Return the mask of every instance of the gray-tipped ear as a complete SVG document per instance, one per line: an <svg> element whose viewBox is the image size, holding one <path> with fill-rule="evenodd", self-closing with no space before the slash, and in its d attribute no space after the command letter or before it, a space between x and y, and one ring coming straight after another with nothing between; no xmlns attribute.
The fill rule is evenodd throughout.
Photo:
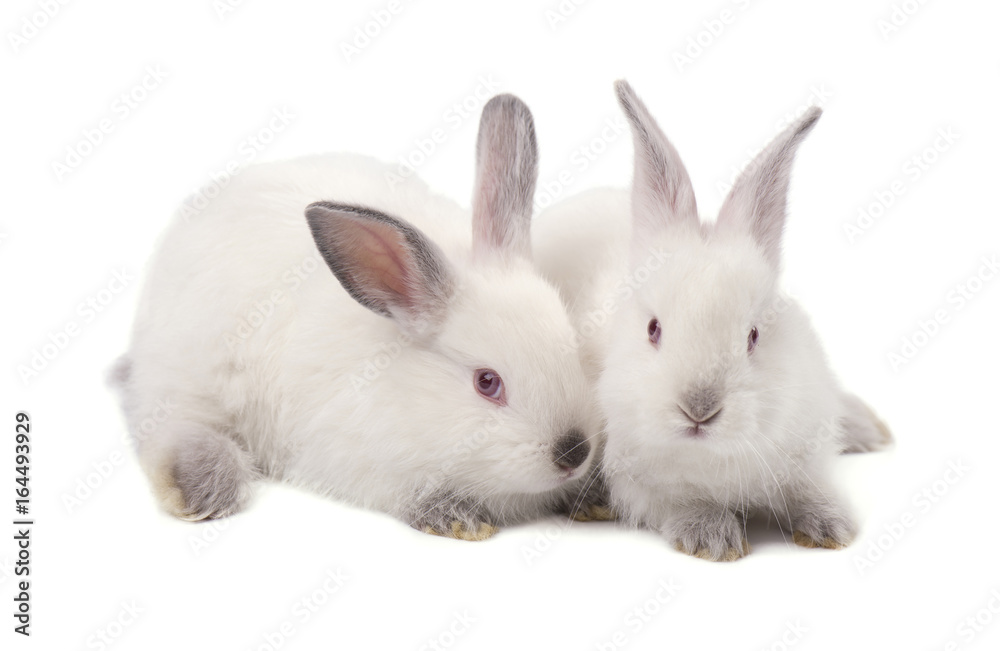
<svg viewBox="0 0 1000 651"><path fill-rule="evenodd" d="M346 291L361 304L379 314L396 319L402 327L420 332L427 326L437 324L442 320L453 290L451 267L438 247L415 228L402 220L368 208L317 201L306 208L306 217L318 250Z"/></svg>
<svg viewBox="0 0 1000 651"><path fill-rule="evenodd" d="M530 226L535 186L538 174L538 156L533 119L527 106L518 97L508 94L494 96L485 106L481 118L477 143L477 167L473 206L473 250L477 255L498 253L504 256L510 255L531 258Z"/></svg>
<svg viewBox="0 0 1000 651"><path fill-rule="evenodd" d="M631 126L634 146L634 170L632 190L633 234L634 241L643 241L666 226L681 225L698 228L699 224L694 190L685 167L676 150L662 132L644 104L626 80L620 80L614 83L619 102Z"/></svg>
<svg viewBox="0 0 1000 651"><path fill-rule="evenodd" d="M738 178L721 208L717 222L717 229L737 228L749 233L754 239L768 260L776 269L780 266L781 240L786 217L786 203L792 162L798 146L820 117L822 110L818 107L811 107L804 116L774 139L749 165Z"/></svg>

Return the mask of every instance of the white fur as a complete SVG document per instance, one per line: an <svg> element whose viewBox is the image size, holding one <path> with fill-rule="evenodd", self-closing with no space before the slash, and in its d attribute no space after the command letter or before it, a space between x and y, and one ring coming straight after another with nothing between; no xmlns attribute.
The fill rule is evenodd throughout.
<svg viewBox="0 0 1000 651"><path fill-rule="evenodd" d="M606 464L617 500L626 504L649 502L641 520L655 523L665 519L656 511L668 508L671 501L705 497L734 506L770 507L791 477L818 471L817 466L837 452L840 444L838 387L824 361L820 346L799 306L775 290L774 281L759 253L745 241L704 241L700 237L676 238L665 234L650 245L661 247L672 256L666 266L655 272L613 318L598 397L608 421ZM690 423L677 406L684 391L705 384L722 388L724 406L706 437L693 438L685 433ZM659 350L649 343L645 327L655 314L663 328ZM751 356L747 354L747 333L755 323L760 331L759 343ZM636 498L636 492L651 491L663 499Z"/></svg>
<svg viewBox="0 0 1000 651"><path fill-rule="evenodd" d="M166 507L185 518L225 515L243 504L254 476L270 477L399 517L416 526L447 526L447 514L431 513L442 496L469 507L454 518L485 510L494 525L535 516L578 488L590 460L568 475L552 462L552 443L571 427L593 435L595 423L580 361L564 347L573 330L555 289L538 276L527 259L475 259L472 254L472 230L469 213L412 178L390 192L386 179L393 168L355 156L319 156L250 167L235 177L205 211L187 220L178 214L150 265L135 324L124 388L126 411L146 469ZM363 205L406 220L438 245L453 268L456 291L441 325L425 335L408 338L395 321L366 309L348 295L319 255L304 216L305 207L318 199ZM210 513L193 513L170 482L181 448L199 453L205 428L235 442L247 457L229 465L242 484L232 506ZM504 379L509 404L498 407L478 395L472 386L475 368L494 368ZM147 428L160 400L172 406L165 421ZM269 310L260 325L241 338L241 323ZM249 459L255 471L251 477L240 464Z"/></svg>
<svg viewBox="0 0 1000 651"><path fill-rule="evenodd" d="M777 248L784 216L784 193L794 147L816 119L814 113L779 137L751 166L727 203L727 219L713 225L699 222L687 174L679 158L627 84L619 83L619 94L634 129L637 168L631 197L617 190L595 190L567 200L542 213L535 224L536 266L559 287L576 326L587 372L596 378L596 392L607 427L603 466L614 508L631 522L659 530L685 551L716 560L742 556L738 518L762 511L823 545L846 544L855 529L828 483L828 463L840 450L877 448L876 420L858 399L841 391L804 311L778 288ZM694 436L681 404L715 393L722 410ZM658 347L651 342L646 328L655 317L663 329ZM760 335L754 351L748 354L748 334L756 326Z"/></svg>

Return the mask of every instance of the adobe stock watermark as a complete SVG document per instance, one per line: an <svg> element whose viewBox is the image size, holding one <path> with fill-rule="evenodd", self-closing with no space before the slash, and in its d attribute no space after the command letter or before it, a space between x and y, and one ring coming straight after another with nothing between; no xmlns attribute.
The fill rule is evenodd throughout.
<svg viewBox="0 0 1000 651"><path fill-rule="evenodd" d="M121 601L118 613L107 623L97 628L86 639L86 647L90 649L105 649L109 648L122 638L126 631L134 625L146 610L133 599L129 601Z"/></svg>
<svg viewBox="0 0 1000 651"><path fill-rule="evenodd" d="M653 277L655 272L661 269L672 255L663 249L650 247L648 251L648 256L639 264L621 276L599 304L585 314L581 323L577 326L571 340L561 344L565 353L578 351L589 341L603 331L611 317L627 302L633 297L635 293Z"/></svg>
<svg viewBox="0 0 1000 651"><path fill-rule="evenodd" d="M743 161L731 167L728 179L716 181L715 189L720 197L726 197L732 189L737 179L755 163L760 164L759 155L771 141L775 137L800 118L813 106L826 107L834 93L828 89L824 83L811 85L807 97L792 110L787 112L775 122L774 129L769 138L756 149L746 149Z"/></svg>
<svg viewBox="0 0 1000 651"><path fill-rule="evenodd" d="M188 536L188 541L190 549L195 556L199 556L221 538L223 532L230 526L231 518L222 518L203 521L198 523L196 533L193 533Z"/></svg>
<svg viewBox="0 0 1000 651"><path fill-rule="evenodd" d="M578 8L586 4L590 0L559 0L559 2L551 6L544 11L544 17L551 31L555 31L562 25L569 21L575 15Z"/></svg>
<svg viewBox="0 0 1000 651"><path fill-rule="evenodd" d="M928 0L903 0L905 1L893 3L887 16L881 17L876 21L876 26L884 42L888 42L890 38L900 31L903 27L907 25L912 18L917 15Z"/></svg>
<svg viewBox="0 0 1000 651"><path fill-rule="evenodd" d="M383 34L408 5L412 4L412 0L389 0L384 6L371 11L367 19L361 24L354 27L352 35L340 42L340 50L346 62L350 63L359 56Z"/></svg>
<svg viewBox="0 0 1000 651"><path fill-rule="evenodd" d="M459 99L453 102L443 111L440 124L434 126L423 135L413 140L413 147L407 152L397 157L398 164L394 171L385 172L385 179L391 191L397 186L415 174L417 169L426 163L448 140L450 136L471 120L476 121L484 104L497 93L502 84L490 74L479 75L472 90Z"/></svg>
<svg viewBox="0 0 1000 651"><path fill-rule="evenodd" d="M624 648L651 622L660 615L666 606L674 599L682 588L671 579L661 579L657 584L654 592L646 599L636 605L625 614L618 628L595 644L595 648L599 651L616 651Z"/></svg>
<svg viewBox="0 0 1000 651"><path fill-rule="evenodd" d="M453 612L451 622L432 638L428 638L425 643L418 648L418 651L443 651L450 648L455 645L458 640L469 631L471 625L477 622L477 618L471 615L467 609L460 612Z"/></svg>
<svg viewBox="0 0 1000 651"><path fill-rule="evenodd" d="M16 576L15 574L16 564L13 558L7 556L0 564L0 586L10 578Z"/></svg>
<svg viewBox="0 0 1000 651"><path fill-rule="evenodd" d="M37 9L21 17L16 28L8 31L7 38L14 54L18 54L28 43L39 35L61 12L63 7L68 4L70 0L36 0Z"/></svg>
<svg viewBox="0 0 1000 651"><path fill-rule="evenodd" d="M901 339L900 347L887 353L887 360L892 370L897 373L915 359L944 329L952 321L954 316L963 310L972 300L976 298L997 275L1000 270L1000 260L997 253L992 253L981 257L976 271L949 289L944 298L944 305L933 310L927 318L918 319L917 326Z"/></svg>
<svg viewBox="0 0 1000 651"><path fill-rule="evenodd" d="M168 77L168 73L158 64L145 66L143 77L136 83L117 95L110 105L107 114L89 127L85 127L76 141L66 147L65 153L61 159L52 161L51 168L57 181L61 182L80 167L90 157L95 153L112 133L139 108L143 105Z"/></svg>
<svg viewBox="0 0 1000 651"><path fill-rule="evenodd" d="M114 270L105 287L77 304L74 314L78 317L68 319L64 325L47 334L46 342L30 351L30 358L16 367L17 372L25 386L37 378L69 347L71 343L82 335L86 328L94 322L130 285L134 279L130 271L124 267L119 270Z"/></svg>
<svg viewBox="0 0 1000 651"><path fill-rule="evenodd" d="M444 461L436 470L428 475L424 486L420 491L424 501L433 502L436 494L447 484L455 469L465 467L467 459L477 451L483 448L502 427L502 422L497 414L491 411L482 425L470 434L464 437L449 448L443 457Z"/></svg>
<svg viewBox="0 0 1000 651"><path fill-rule="evenodd" d="M407 323L404 327L392 329L393 335L391 339L377 342L357 369L349 377L350 387L359 394L366 390L379 380L382 376L407 349L416 344L424 342L425 336L434 324L429 318L419 317ZM459 281L454 287L454 291L450 300L454 301L466 285Z"/></svg>
<svg viewBox="0 0 1000 651"><path fill-rule="evenodd" d="M805 636L809 629L802 624L798 619L793 622L787 622L781 634L771 643L767 646L761 647L754 647L762 651L786 651L796 646Z"/></svg>
<svg viewBox="0 0 1000 651"><path fill-rule="evenodd" d="M86 474L78 478L74 486L70 489L64 491L60 497L67 514L71 514L89 500L96 491L100 489L125 462L125 455L121 450L116 448L106 455L97 460L90 463Z"/></svg>
<svg viewBox="0 0 1000 651"><path fill-rule="evenodd" d="M553 203L564 194L567 189L576 183L580 175L584 173L618 141L622 135L629 132L629 128L623 116L619 115L604 120L599 130L587 142L571 151L568 160L568 165L548 180L539 182L534 201L534 209L539 212Z"/></svg>
<svg viewBox="0 0 1000 651"><path fill-rule="evenodd" d="M716 43L722 36L737 20L741 14L750 8L752 0L732 0L715 14L701 22L700 28L686 39L684 46L673 51L671 57L679 73L682 73Z"/></svg>
<svg viewBox="0 0 1000 651"><path fill-rule="evenodd" d="M261 642L255 642L253 647L240 647L248 651L276 651L284 646L300 631L300 627L304 625L320 612L323 607L338 595L350 577L346 575L343 569L335 568L326 571L315 588L294 602L290 608L290 614L270 630L259 635Z"/></svg>
<svg viewBox="0 0 1000 651"><path fill-rule="evenodd" d="M531 567L551 549L554 543L560 539L567 530L571 527L573 522L570 518L557 524L553 523L547 524L545 528L538 532L530 544L521 544L521 556L527 566Z"/></svg>
<svg viewBox="0 0 1000 651"><path fill-rule="evenodd" d="M284 132L297 117L285 106L272 108L271 115L263 125L239 141L236 147L236 156L232 157L215 171L209 174L209 182L198 189L184 201L180 211L181 217L185 222L189 222L203 212L222 191L245 167L251 163Z"/></svg>
<svg viewBox="0 0 1000 651"><path fill-rule="evenodd" d="M955 636L960 639L950 639L943 647L944 651L957 651L962 648L967 648L983 633L987 630L1000 615L1000 589L992 588L980 608L963 618L955 627Z"/></svg>
<svg viewBox="0 0 1000 651"><path fill-rule="evenodd" d="M806 432L803 438L801 449L806 456L813 456L823 449L829 449L833 447L839 448L842 444L844 437L844 431L838 418L824 420L811 432ZM801 470L796 466L785 466L769 473L779 491L793 481L801 481ZM762 474L764 481L767 477ZM775 518L779 515L774 512Z"/></svg>
<svg viewBox="0 0 1000 651"><path fill-rule="evenodd" d="M132 441L143 442L171 418L176 406L169 398L156 400L145 416L134 425L131 433L127 432L123 434L120 440L123 446L128 446Z"/></svg>
<svg viewBox="0 0 1000 651"><path fill-rule="evenodd" d="M270 288L263 291L238 320L235 329L223 333L223 341L231 352L235 351L265 325L274 314L278 307L294 296L305 281L320 268L327 268L318 251L314 251L284 271L271 283Z"/></svg>
<svg viewBox="0 0 1000 651"><path fill-rule="evenodd" d="M881 189L875 190L872 194L872 200L860 208L855 219L844 224L844 231L850 243L854 243L887 213L890 207L915 184L923 178L941 158L943 154L949 151L961 138L961 134L955 132L953 127L944 127L938 129L934 138L928 145L908 157L902 166L901 175L885 183Z"/></svg>
<svg viewBox="0 0 1000 651"><path fill-rule="evenodd" d="M415 324L410 331L399 330L394 340L386 342L379 342L374 353L365 359L360 372L351 373L349 380L351 387L355 392L360 393L379 380L383 373L388 370L404 351L418 341L429 326L429 322L423 321Z"/></svg>
<svg viewBox="0 0 1000 651"><path fill-rule="evenodd" d="M127 450L131 443L144 441L162 425L169 420L175 409L175 405L168 399L157 399L149 410L147 416L137 422L132 422L133 431L123 433L116 446L107 453L85 466L73 485L62 492L60 499L67 514L71 515L85 505L111 478L126 462Z"/></svg>
<svg viewBox="0 0 1000 651"><path fill-rule="evenodd" d="M893 521L883 524L880 530L872 534L863 548L854 554L853 563L859 575L863 576L887 555L907 534L911 530L950 493L952 489L964 479L971 470L962 459L949 460L947 467L940 477L914 493L911 498L910 503L913 508L903 512Z"/></svg>
<svg viewBox="0 0 1000 651"><path fill-rule="evenodd" d="M238 9L244 5L246 0L212 0L212 8L219 22L224 20Z"/></svg>

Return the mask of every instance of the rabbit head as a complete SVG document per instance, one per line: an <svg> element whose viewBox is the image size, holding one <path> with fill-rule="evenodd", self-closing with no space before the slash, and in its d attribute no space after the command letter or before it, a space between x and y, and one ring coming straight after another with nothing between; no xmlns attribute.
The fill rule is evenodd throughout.
<svg viewBox="0 0 1000 651"><path fill-rule="evenodd" d="M646 278L616 316L598 392L608 420L608 467L651 481L680 479L706 485L715 484L724 459L746 459L760 453L772 468L787 464L783 455L802 441L807 418L828 413L830 399L821 395L823 386L813 381L817 374L826 381L825 361L801 312L779 292L780 249L791 163L796 149L821 114L815 107L771 142L738 178L713 225L700 223L693 188L681 159L629 85L621 80L615 88L633 131L635 152L630 267L636 278ZM666 458L676 470L672 474L654 471Z"/></svg>
<svg viewBox="0 0 1000 651"><path fill-rule="evenodd" d="M574 333L557 291L537 274L532 265L529 227L537 172L537 151L532 118L526 106L512 95L500 95L484 106L477 145L477 170L473 204L471 249L450 257L426 235L403 218L366 207L318 201L307 208L307 218L318 249L345 290L363 306L395 322L406 345L388 371L380 378L377 409L398 411L400 434L396 446L414 448L403 455L442 489L472 495L541 493L561 486L585 474L591 461L596 424L581 363L566 345Z"/></svg>

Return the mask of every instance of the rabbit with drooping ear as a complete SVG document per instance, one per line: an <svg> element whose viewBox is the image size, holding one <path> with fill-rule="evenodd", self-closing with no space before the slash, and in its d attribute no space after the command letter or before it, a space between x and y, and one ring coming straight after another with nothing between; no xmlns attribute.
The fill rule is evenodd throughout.
<svg viewBox="0 0 1000 651"><path fill-rule="evenodd" d="M202 214L173 223L151 265L136 320L131 348L119 366L125 409L143 466L163 507L178 517L193 520L226 516L243 508L256 478L272 478L393 515L422 530L471 540L489 537L497 526L540 515L573 502L591 463L596 421L580 360L564 346L574 333L556 290L532 269L529 227L538 160L533 123L528 107L512 95L501 95L484 106L478 139L476 184L471 215L412 178L390 191L391 168L357 156L321 156L253 166L238 174Z"/></svg>
<svg viewBox="0 0 1000 651"><path fill-rule="evenodd" d="M828 481L828 463L838 451L875 449L888 434L861 401L839 389L804 311L777 288L789 173L795 150L821 114L813 108L766 147L738 179L713 226L699 222L693 188L679 156L628 84L617 82L618 97L634 132L635 166L631 197L604 190L584 194L538 217L537 264L559 286L577 325L594 324L581 343L590 372L599 374L598 393L608 436L602 465L615 509L630 521L661 531L679 550L710 560L733 560L748 553L744 520L755 512L766 511L803 546L837 548L850 543L856 529ZM575 230L567 222L576 219L574 251L605 251L591 270L572 270L573 263L554 251L555 233Z"/></svg>

